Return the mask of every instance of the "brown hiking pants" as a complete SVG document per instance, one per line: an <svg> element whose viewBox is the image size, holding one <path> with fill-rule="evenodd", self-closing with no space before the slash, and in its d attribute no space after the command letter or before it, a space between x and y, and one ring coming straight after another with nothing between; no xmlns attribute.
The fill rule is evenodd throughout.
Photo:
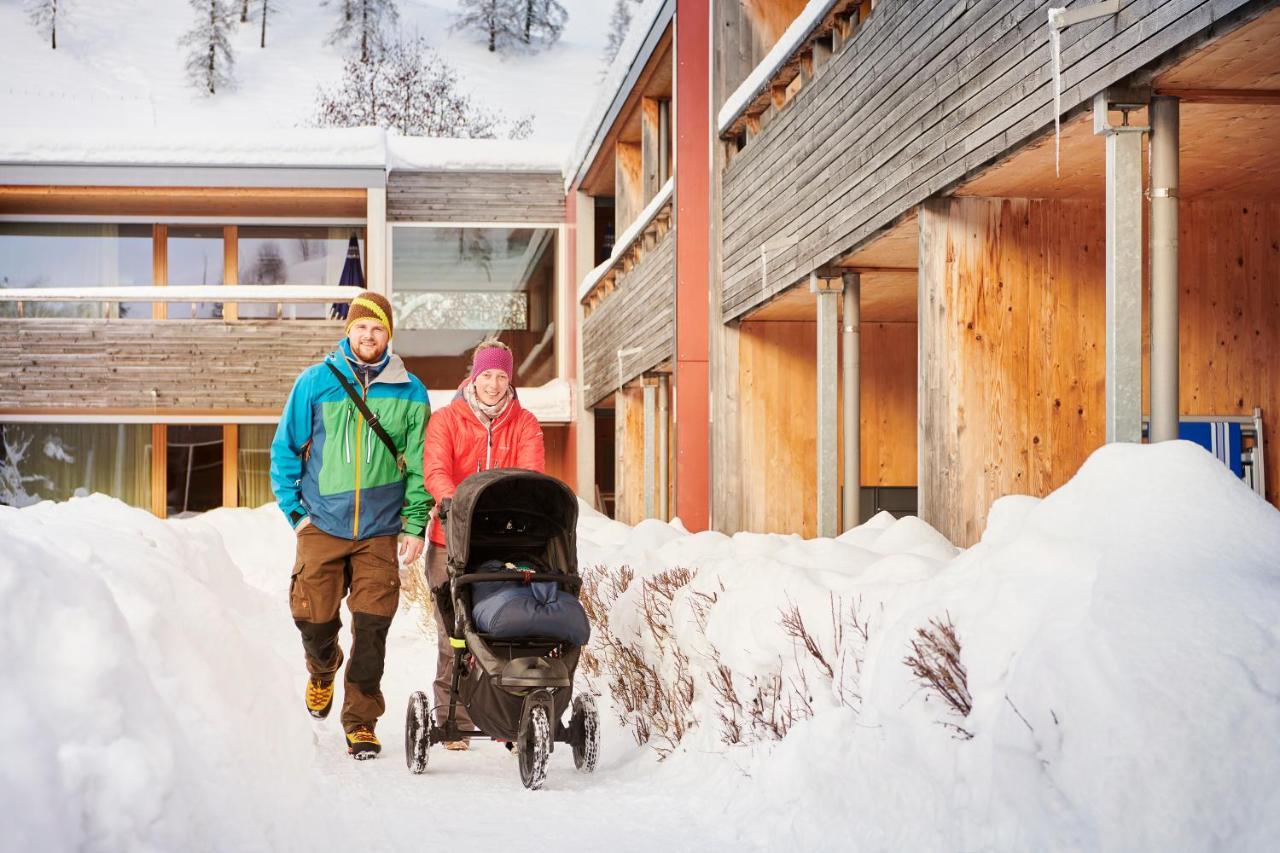
<svg viewBox="0 0 1280 853"><path fill-rule="evenodd" d="M338 639L341 622L339 608L345 595L352 615L352 643L344 677L344 695L341 723L347 732L362 724L373 728L386 708L380 684L383 675L387 633L399 601L400 580L398 571L397 536L390 535L361 540L351 540L333 536L308 523L297 535L297 554L291 580L290 603L292 615L301 633L308 671L322 680L333 680L344 658Z"/></svg>
<svg viewBox="0 0 1280 853"><path fill-rule="evenodd" d="M451 625L447 625L438 604L433 609L437 633L437 665L433 688L433 700L437 724L443 725L447 718L451 685L455 666L455 653L450 643ZM447 548L432 543L427 546L426 570L429 587L434 590L448 583L447 566ZM460 698L456 704L455 719L458 728L466 730L475 728ZM448 596L447 587L444 595Z"/></svg>

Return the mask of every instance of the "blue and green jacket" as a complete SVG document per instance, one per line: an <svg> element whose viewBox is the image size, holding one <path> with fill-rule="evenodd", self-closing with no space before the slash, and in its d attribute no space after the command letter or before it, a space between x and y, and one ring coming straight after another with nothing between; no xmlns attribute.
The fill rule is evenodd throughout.
<svg viewBox="0 0 1280 853"><path fill-rule="evenodd" d="M401 471L396 459L370 427L330 369L323 362L306 369L296 381L284 409L271 448L271 480L280 508L294 527L307 516L318 529L333 536L354 540L401 533L422 537L433 502L423 483L423 448L425 425L431 413L425 386L408 372L399 356L387 354L380 364L368 366L365 381L360 380L348 341L343 338L338 349L324 359L338 368L357 391L363 390L367 406L392 439L405 464Z"/></svg>

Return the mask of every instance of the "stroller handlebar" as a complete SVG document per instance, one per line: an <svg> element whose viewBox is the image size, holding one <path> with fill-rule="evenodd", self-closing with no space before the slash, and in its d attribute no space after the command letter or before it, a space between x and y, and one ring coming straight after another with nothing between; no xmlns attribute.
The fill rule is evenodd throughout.
<svg viewBox="0 0 1280 853"><path fill-rule="evenodd" d="M541 582L557 582L569 589L576 590L581 587L582 581L581 576L556 573L534 573L507 571L499 572L484 572L463 574L454 578L453 582L456 586L484 582L518 582L522 583Z"/></svg>

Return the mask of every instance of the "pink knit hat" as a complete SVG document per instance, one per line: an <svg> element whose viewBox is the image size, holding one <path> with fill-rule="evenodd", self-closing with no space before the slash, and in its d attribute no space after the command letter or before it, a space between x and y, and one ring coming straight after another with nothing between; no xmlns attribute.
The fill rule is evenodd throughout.
<svg viewBox="0 0 1280 853"><path fill-rule="evenodd" d="M495 369L504 371L510 380L514 381L514 364L512 352L501 347L486 347L475 353L469 381L474 382L478 376L486 370Z"/></svg>

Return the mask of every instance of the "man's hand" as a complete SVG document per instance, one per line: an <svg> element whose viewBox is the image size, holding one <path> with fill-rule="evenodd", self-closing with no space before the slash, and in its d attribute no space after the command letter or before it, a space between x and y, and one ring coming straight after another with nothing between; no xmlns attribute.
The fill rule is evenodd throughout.
<svg viewBox="0 0 1280 853"><path fill-rule="evenodd" d="M295 533L300 532L311 523L309 516L302 518L295 527Z"/></svg>
<svg viewBox="0 0 1280 853"><path fill-rule="evenodd" d="M398 553L399 559L402 565L411 565L421 556L425 544L424 539L407 534L401 534L399 538Z"/></svg>

